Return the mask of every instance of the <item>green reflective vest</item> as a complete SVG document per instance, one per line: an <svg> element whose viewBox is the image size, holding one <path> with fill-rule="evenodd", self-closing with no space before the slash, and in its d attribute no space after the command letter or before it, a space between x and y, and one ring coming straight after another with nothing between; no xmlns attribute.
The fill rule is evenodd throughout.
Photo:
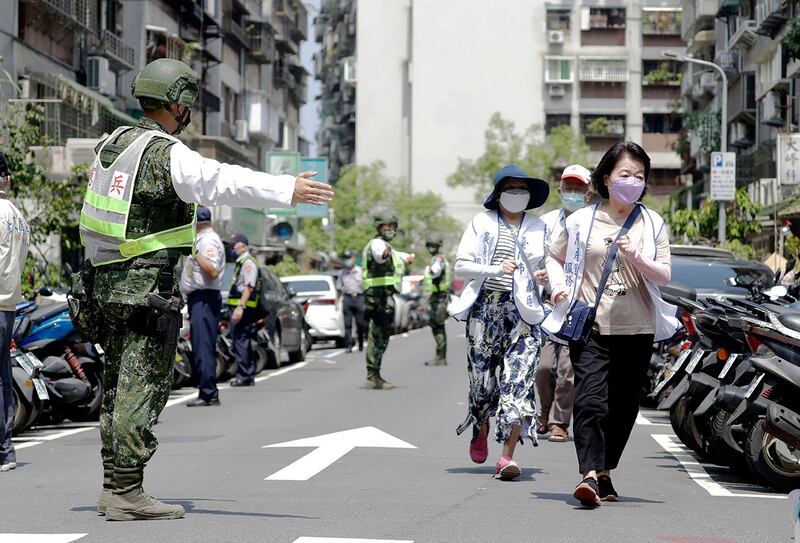
<svg viewBox="0 0 800 543"><path fill-rule="evenodd" d="M452 273L449 264L446 259L443 258L444 273L435 282L428 265L425 271L423 285L423 290L427 295L449 292L452 281Z"/></svg>
<svg viewBox="0 0 800 543"><path fill-rule="evenodd" d="M385 262L379 263L373 258L370 247L372 242L371 240L365 247L362 254L362 261L364 265L362 280L365 291L378 287L393 287L395 290L400 291L405 266L403 261L389 244L390 256Z"/></svg>
<svg viewBox="0 0 800 543"><path fill-rule="evenodd" d="M130 239L127 234L133 196L142 156L149 142L155 137L178 141L173 137L155 130L146 130L125 148L108 167L103 167L100 158L101 151L120 133L131 127L120 127L106 139L97 152L97 156L92 167L80 217L79 228L81 240L85 248L85 257L94 267L128 260L163 249L192 248L195 239L196 205L192 206L192 215L190 223Z"/></svg>
<svg viewBox="0 0 800 543"><path fill-rule="evenodd" d="M241 300L241 293L238 288L237 283L244 262L251 261L255 264L257 272L256 286L254 287L250 297L244 305L248 308L255 308L258 306L260 293L260 272L256 258L249 256L236 263L233 275L232 281L227 300L227 305L234 306L238 306Z"/></svg>

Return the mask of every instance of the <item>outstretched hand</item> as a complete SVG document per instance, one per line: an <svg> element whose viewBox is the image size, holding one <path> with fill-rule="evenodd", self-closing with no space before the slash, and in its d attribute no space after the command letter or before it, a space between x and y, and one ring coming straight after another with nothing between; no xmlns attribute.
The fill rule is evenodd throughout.
<svg viewBox="0 0 800 543"><path fill-rule="evenodd" d="M294 192L292 200L292 205L303 203L315 205L323 205L329 203L335 195L329 184L326 184L308 179L318 173L314 171L307 171L299 174L296 179Z"/></svg>

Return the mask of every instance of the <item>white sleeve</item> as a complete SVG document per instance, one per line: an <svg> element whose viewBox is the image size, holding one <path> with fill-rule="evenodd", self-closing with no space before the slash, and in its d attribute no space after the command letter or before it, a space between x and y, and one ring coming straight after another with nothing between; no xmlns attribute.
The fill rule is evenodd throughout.
<svg viewBox="0 0 800 543"><path fill-rule="evenodd" d="M491 277L500 277L504 275L502 265L486 265L478 264L472 261L460 259L456 261L454 271L456 276L466 279L483 279Z"/></svg>
<svg viewBox="0 0 800 543"><path fill-rule="evenodd" d="M443 266L443 260L436 258L430 267L430 272L432 277L436 278L440 276L444 271Z"/></svg>
<svg viewBox="0 0 800 543"><path fill-rule="evenodd" d="M385 252L387 247L386 243L382 240L378 239L374 239L371 243L370 249L373 257L377 263L384 263L391 255L384 257Z"/></svg>
<svg viewBox="0 0 800 543"><path fill-rule="evenodd" d="M172 183L177 194L183 201L208 206L227 205L233 207L261 208L270 207L291 207L295 184L295 176L283 175L276 176L239 166L222 163L206 158L179 142L172 145L170 153L170 163Z"/></svg>

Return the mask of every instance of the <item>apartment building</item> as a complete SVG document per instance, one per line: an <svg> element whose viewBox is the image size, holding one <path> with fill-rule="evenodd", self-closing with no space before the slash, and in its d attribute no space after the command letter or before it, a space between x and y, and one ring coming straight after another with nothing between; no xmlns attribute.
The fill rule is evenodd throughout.
<svg viewBox="0 0 800 543"><path fill-rule="evenodd" d="M680 160L673 148L682 124L673 104L680 96L681 65L662 57L663 48L686 51L680 32L680 0L550 1L509 0L496 5L477 0L362 2L351 1L326 2L317 23L324 50L317 56L316 77L323 82L322 124L318 137L322 155L328 153L338 164L383 162L389 175L405 179L413 189L434 191L443 197L449 213L465 222L480 208L470 191L451 189L445 179L456 170L459 158L476 158L485 150L484 134L492 113L499 112L522 130L536 123L548 129L565 123L584 133L592 150L589 162L590 167L613 142L626 138L643 143L653 157L655 193L673 191L680 182Z"/></svg>
<svg viewBox="0 0 800 543"><path fill-rule="evenodd" d="M685 44L680 35L682 18L680 0L664 1L573 2L566 1L548 1L545 8L546 40L544 56L543 93L546 131L560 125L568 125L583 134L590 149L589 166L595 165L610 146L625 139L641 143L652 158L650 194L668 194L680 184L680 158L674 150L681 127L681 116L676 112L680 91L682 66L679 62L664 58L663 49L685 52Z"/></svg>
<svg viewBox="0 0 800 543"><path fill-rule="evenodd" d="M319 154L329 158L331 179L337 179L342 166L353 163L355 151L356 109L356 87L355 58L356 22L357 0L325 0L322 4L320 12L314 21L316 40L320 45L320 50L314 55L315 77L321 82L320 126L317 136Z"/></svg>
<svg viewBox="0 0 800 543"><path fill-rule="evenodd" d="M719 107L719 84L716 74L687 65L683 93L686 110L692 112L710 129L694 131L690 139L689 151L684 157L684 168L694 179L692 195L695 202L708 194L709 152L719 149L719 129L728 130L728 150L737 154L736 178L738 187L747 187L752 198L771 209L781 207L787 196L795 190L795 180L777 179L777 137L779 133L797 131L798 122L797 83L796 78L800 77L800 62L789 58L782 43L787 30L787 22L798 15L797 3L783 0L683 0L685 17L682 31L684 39L690 44L689 51L698 58L714 62L723 68L728 79L727 98L727 116L722 126L715 120Z"/></svg>

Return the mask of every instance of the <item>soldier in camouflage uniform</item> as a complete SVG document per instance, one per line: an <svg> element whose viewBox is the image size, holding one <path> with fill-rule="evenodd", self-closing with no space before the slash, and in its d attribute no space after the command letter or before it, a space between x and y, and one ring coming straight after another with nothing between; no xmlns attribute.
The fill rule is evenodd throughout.
<svg viewBox="0 0 800 543"><path fill-rule="evenodd" d="M394 294L400 290L405 264L413 261L413 256L393 249L389 243L395 237L398 221L395 216L388 214L375 216L374 223L377 229L377 236L364 247L362 261L364 268L363 281L366 303L366 317L368 321L368 340L366 352L367 379L364 387L368 389L393 389L394 385L384 380L380 374L382 358L394 328L395 314L395 305Z"/></svg>
<svg viewBox="0 0 800 543"><path fill-rule="evenodd" d="M425 245L432 257L430 265L426 267L424 278L424 289L429 298L429 323L432 330L436 345L436 355L434 359L425 362L425 366L432 366L447 365L446 354L446 348L447 342L446 337L445 324L448 317L447 307L451 282L451 271L449 265L444 255L440 254L443 242L440 236L430 236Z"/></svg>
<svg viewBox="0 0 800 543"><path fill-rule="evenodd" d="M84 267L74 278L69 300L71 315L80 334L104 348L106 354L100 427L104 478L97 511L109 520L173 519L185 516L182 506L164 504L142 492L143 469L158 447L152 428L168 399L178 333L181 321L179 292L175 270L179 257L193 247L196 205L244 207L288 207L300 202L323 204L333 196L327 186L308 180L313 171L294 176L273 176L203 158L174 137L190 123L191 109L199 93L199 79L187 65L174 59L160 59L145 66L133 83L132 90L144 110L144 116L136 127L120 127L96 148L97 157L92 167L80 220L80 232L86 255Z"/></svg>

